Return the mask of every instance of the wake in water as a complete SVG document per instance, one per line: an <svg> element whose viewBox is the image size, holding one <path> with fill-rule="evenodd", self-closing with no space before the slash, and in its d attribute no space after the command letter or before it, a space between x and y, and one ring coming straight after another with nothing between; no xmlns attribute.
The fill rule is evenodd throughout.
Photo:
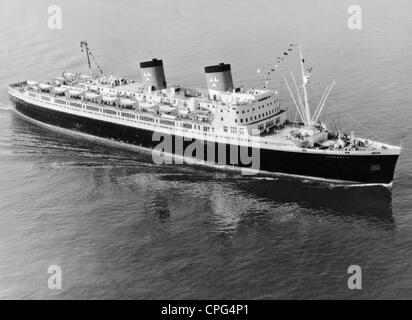
<svg viewBox="0 0 412 320"><path fill-rule="evenodd" d="M0 110L12 110L12 106L7 104L2 103L1 101L0 104Z"/></svg>
<svg viewBox="0 0 412 320"><path fill-rule="evenodd" d="M393 184L392 182L388 184L382 183L356 183L336 182L325 180L307 179L297 179L297 181L299 181L303 184L307 184L311 185L315 188L329 188L327 189L341 188L345 189L346 188L372 188L381 187L389 189L391 189L391 188Z"/></svg>
<svg viewBox="0 0 412 320"><path fill-rule="evenodd" d="M391 189L393 184L392 182L388 184L380 183L363 183L345 184L339 184L331 183L329 184L329 188L349 188L368 187L382 187L390 189Z"/></svg>

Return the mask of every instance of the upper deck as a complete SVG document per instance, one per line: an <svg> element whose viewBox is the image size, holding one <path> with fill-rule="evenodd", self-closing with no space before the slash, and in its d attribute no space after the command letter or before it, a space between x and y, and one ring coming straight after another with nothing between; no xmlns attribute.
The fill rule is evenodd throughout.
<svg viewBox="0 0 412 320"><path fill-rule="evenodd" d="M152 90L152 88L146 88L143 82L115 77L92 77L85 75L70 73L64 73L62 77L58 77L49 81L41 83L33 81L28 81L23 85L24 90L35 91L50 95L87 101L87 102L124 108L137 109L135 111L160 113L164 116L171 119L186 118L191 121L199 121L206 122L217 131L230 132L240 131L250 135L257 135L273 127L280 127L286 120L286 114L280 107L276 92L268 90L251 89L245 90L241 88L223 92L218 92L214 90L196 89L183 87L178 85L166 87L160 90Z"/></svg>

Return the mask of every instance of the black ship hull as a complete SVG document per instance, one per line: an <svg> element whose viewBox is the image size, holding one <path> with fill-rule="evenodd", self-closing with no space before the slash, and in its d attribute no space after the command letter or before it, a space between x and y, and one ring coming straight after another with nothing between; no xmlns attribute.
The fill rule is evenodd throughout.
<svg viewBox="0 0 412 320"><path fill-rule="evenodd" d="M388 184L392 182L398 155L346 155L338 156L334 155L297 152L266 149L259 149L260 156L259 173L265 173L283 174L329 180L370 184ZM14 97L10 97L17 111L28 117L46 124L56 126L102 138L110 139L144 148L153 149L160 143L153 140L153 131L108 122L52 110L28 103ZM216 164L242 168L246 168L250 165L243 165L241 161L235 162L230 157L230 144L219 147L216 143L216 149L225 150L227 154L224 164L216 156L215 160ZM208 160L207 154L208 148L204 147L204 158ZM184 149L191 141L185 141ZM179 153L173 148L172 153ZM173 135L171 139L177 139Z"/></svg>

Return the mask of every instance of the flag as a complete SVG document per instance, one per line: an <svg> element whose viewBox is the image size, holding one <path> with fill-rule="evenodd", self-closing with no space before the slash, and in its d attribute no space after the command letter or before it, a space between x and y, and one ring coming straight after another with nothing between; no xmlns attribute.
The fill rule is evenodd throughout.
<svg viewBox="0 0 412 320"><path fill-rule="evenodd" d="M309 78L313 69L311 66L310 68L306 69L305 74L304 72L303 82L305 86L308 82L309 84Z"/></svg>

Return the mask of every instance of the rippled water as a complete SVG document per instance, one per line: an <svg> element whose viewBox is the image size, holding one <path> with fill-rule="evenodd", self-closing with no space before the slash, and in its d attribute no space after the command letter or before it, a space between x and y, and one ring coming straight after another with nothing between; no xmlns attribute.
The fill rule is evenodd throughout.
<svg viewBox="0 0 412 320"><path fill-rule="evenodd" d="M0 298L362 298L412 298L411 127L410 91L412 86L412 19L412 3L408 1L356 1L363 10L363 30L351 32L346 25L348 8L352 1L140 1L69 1L54 1L63 8L63 30L55 31L47 29L49 1L3 1L0 5L0 178ZM224 61L231 63L235 83L250 86L263 85L255 69L263 69L293 41L304 44L306 62L313 66L313 102L317 100L329 80L336 79L338 84L327 106L326 113L338 115L342 126L365 136L403 145L392 189L377 187L350 187L284 178L254 178L198 166L154 165L149 154L129 151L43 128L22 119L10 109L6 89L7 83L24 79L46 79L60 74L64 70L85 71L85 61L79 50L79 40L87 41L106 72L138 77L137 62L155 57L164 59L167 82L205 87L202 66ZM47 267L58 264L63 270L63 290L53 292L47 288ZM354 264L362 266L363 290L352 291L347 288L347 267ZM292 104L281 87L283 105ZM279 89L279 81L274 80L270 86ZM294 65L285 62L285 70Z"/></svg>

